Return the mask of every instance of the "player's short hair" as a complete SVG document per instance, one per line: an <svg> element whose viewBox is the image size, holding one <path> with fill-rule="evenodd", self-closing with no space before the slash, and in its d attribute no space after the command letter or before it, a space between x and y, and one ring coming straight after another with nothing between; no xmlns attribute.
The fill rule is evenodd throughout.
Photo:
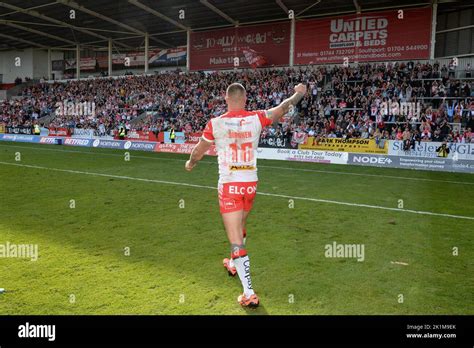
<svg viewBox="0 0 474 348"><path fill-rule="evenodd" d="M238 83L233 83L229 85L226 91L226 95L231 98L239 97L244 96L246 92L244 87L242 84Z"/></svg>

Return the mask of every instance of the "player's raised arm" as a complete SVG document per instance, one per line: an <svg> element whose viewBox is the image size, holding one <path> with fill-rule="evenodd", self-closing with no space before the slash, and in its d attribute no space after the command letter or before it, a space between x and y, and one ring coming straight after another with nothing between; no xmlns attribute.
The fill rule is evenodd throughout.
<svg viewBox="0 0 474 348"><path fill-rule="evenodd" d="M204 154L208 151L212 144L211 142L201 139L198 144L194 147L190 156L190 159L186 162L185 167L186 171L191 171L197 163L197 162L203 158Z"/></svg>
<svg viewBox="0 0 474 348"><path fill-rule="evenodd" d="M278 120L283 116L289 112L291 106L295 106L303 98L306 93L307 89L306 85L301 83L294 87L295 92L292 96L286 99L279 105L266 111L266 116L274 122Z"/></svg>

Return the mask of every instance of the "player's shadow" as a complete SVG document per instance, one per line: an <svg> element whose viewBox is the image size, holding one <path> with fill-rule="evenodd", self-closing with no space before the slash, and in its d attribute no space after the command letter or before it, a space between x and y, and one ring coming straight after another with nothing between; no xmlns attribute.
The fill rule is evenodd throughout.
<svg viewBox="0 0 474 348"><path fill-rule="evenodd" d="M265 308L266 307L262 304L260 304L259 307L255 308L244 308L245 314L248 315L269 315L269 314Z"/></svg>
<svg viewBox="0 0 474 348"><path fill-rule="evenodd" d="M248 315L269 315L265 307L261 302L257 308L241 307L245 314ZM237 288L240 290L242 289L240 282L241 281L239 281L235 283ZM238 275L236 275L237 281L238 279ZM238 282L238 286L237 284Z"/></svg>

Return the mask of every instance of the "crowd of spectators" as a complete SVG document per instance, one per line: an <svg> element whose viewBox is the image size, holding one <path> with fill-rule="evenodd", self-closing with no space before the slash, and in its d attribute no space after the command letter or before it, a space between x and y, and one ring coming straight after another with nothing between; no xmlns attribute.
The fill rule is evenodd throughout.
<svg viewBox="0 0 474 348"><path fill-rule="evenodd" d="M319 98L305 98L300 105L303 121L298 124L291 124L292 131L302 131L316 137L401 139L402 135L425 141L452 141L469 142L474 141L471 129L474 129L474 106L472 84L470 80L458 80L451 77L448 69L444 66L440 68L438 64L423 64L410 62L405 64L362 64L356 67L335 66L326 74L331 80L331 88L323 92ZM275 134L288 134L286 128L268 130Z"/></svg>
<svg viewBox="0 0 474 348"><path fill-rule="evenodd" d="M368 138L399 139L412 138L422 141L439 140L474 142L472 130L474 126L474 92L471 80L454 79L446 65L409 63L395 63L360 64L354 67L335 66L331 67L318 66L278 69L262 69L207 73L201 72L186 73L178 70L152 75L131 75L119 78L100 78L60 83L39 83L25 88L18 99L7 100L0 103L0 121L9 126L31 126L44 116L52 115L47 127L92 128L100 135L108 134L122 124L128 129L158 132L168 130L173 126L177 131L194 132L201 131L209 119L220 115L226 111L224 96L227 86L233 82L241 82L247 88L248 109L268 109L278 104L293 93L293 86L299 82L305 82L308 86L308 93L293 112L280 123L266 129L261 136L280 136L291 137L295 132L317 137ZM85 103L94 104L93 112L76 114L57 112L59 106L65 103L81 104Z"/></svg>

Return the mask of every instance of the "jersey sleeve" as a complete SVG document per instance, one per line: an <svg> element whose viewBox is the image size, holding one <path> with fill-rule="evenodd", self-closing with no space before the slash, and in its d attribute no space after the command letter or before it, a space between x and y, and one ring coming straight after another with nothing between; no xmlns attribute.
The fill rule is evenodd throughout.
<svg viewBox="0 0 474 348"><path fill-rule="evenodd" d="M215 138L214 139L213 133L212 120L209 120L208 123L207 123L202 135L202 139L208 142L214 142Z"/></svg>
<svg viewBox="0 0 474 348"><path fill-rule="evenodd" d="M273 120L267 117L266 112L265 110L260 110L256 112L259 118L262 128L263 128L272 124L273 122Z"/></svg>

